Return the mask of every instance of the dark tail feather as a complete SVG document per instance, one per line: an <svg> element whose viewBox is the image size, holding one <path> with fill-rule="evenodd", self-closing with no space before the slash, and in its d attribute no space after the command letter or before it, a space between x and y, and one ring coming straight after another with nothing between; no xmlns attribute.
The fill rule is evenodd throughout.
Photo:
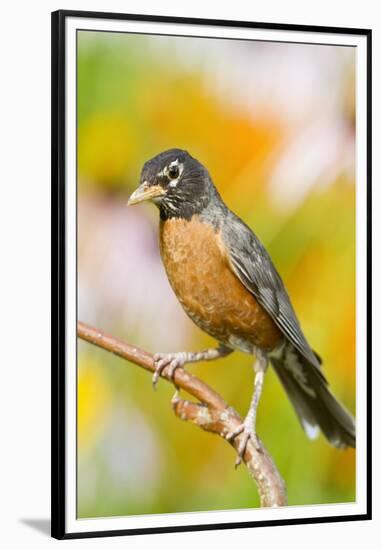
<svg viewBox="0 0 381 550"><path fill-rule="evenodd" d="M270 357L271 362L295 409L303 428L309 437L314 438L318 433L319 427L330 443L336 447L342 448L356 446L355 423L351 415L336 399L328 388L328 384L324 376L319 369L309 363L291 344L286 344L281 353Z"/></svg>

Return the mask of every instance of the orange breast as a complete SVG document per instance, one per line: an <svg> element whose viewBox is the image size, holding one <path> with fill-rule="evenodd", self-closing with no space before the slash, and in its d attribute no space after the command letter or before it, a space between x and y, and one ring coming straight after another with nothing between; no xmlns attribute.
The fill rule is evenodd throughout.
<svg viewBox="0 0 381 550"><path fill-rule="evenodd" d="M190 221L179 219L170 219L160 223L160 246L163 262L171 285L185 311L198 326L221 342L248 351L252 345L267 350L271 350L279 344L282 337L281 332L268 314L238 279L229 266L220 236L211 225L200 221L195 215Z"/></svg>

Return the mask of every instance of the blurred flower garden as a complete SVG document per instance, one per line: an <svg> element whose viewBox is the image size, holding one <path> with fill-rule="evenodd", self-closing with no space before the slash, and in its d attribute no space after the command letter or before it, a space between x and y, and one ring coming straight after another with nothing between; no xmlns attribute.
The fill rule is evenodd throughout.
<svg viewBox="0 0 381 550"><path fill-rule="evenodd" d="M184 148L207 166L226 203L251 226L267 247L288 288L308 340L324 359L324 370L336 395L355 412L355 247L354 48L136 35L80 31L78 35L78 318L149 351L199 350L214 343L187 318L169 286L158 252L158 212L152 204L126 208L127 199L138 183L142 164L158 152L173 147ZM78 517L90 517L248 508L259 506L257 491L245 467L234 469L234 450L222 440L174 417L170 403L173 389L162 380L154 393L148 373L88 344L78 342ZM355 452L332 449L322 437L312 442L306 438L273 371L268 372L258 418L258 430L287 483L289 505L355 501ZM191 366L192 371L214 387L241 415L247 411L253 385L252 358L237 352L222 360Z"/></svg>

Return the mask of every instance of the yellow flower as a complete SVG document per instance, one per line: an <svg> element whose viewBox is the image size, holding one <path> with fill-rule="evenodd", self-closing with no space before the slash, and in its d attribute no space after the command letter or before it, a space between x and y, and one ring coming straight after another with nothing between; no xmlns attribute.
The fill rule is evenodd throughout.
<svg viewBox="0 0 381 550"><path fill-rule="evenodd" d="M94 358L84 355L80 355L78 369L78 415L77 419L78 441L79 453L88 452L101 435L107 423L107 418L111 403L111 392L107 380L103 374L102 365L97 362Z"/></svg>
<svg viewBox="0 0 381 550"><path fill-rule="evenodd" d="M131 157L135 148L130 125L127 120L119 115L105 114L93 115L80 127L78 139L78 153L79 171L81 184L93 185L97 183L110 187L125 179L127 170L131 162Z"/></svg>

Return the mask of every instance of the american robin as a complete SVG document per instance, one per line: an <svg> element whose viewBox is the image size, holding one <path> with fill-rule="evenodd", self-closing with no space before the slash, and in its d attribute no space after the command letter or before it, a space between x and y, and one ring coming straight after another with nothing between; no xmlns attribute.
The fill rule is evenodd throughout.
<svg viewBox="0 0 381 550"><path fill-rule="evenodd" d="M236 350L255 356L254 369L255 373L254 390L248 413L242 425L227 437L231 439L242 433L237 462L241 460L250 437L260 448L255 429L256 414L268 362L273 366L286 392L307 435L315 439L320 429L331 444L339 448L355 447L355 425L353 417L334 397L322 372L320 358L310 347L304 335L284 285L265 248L249 227L225 205L206 168L188 153L179 149L171 149L156 156L143 165L140 185L128 200L129 206L150 199L160 210L160 251L169 281L182 306L193 322L219 342L219 347L199 352L159 353L154 356L156 369L153 380L155 386L162 370L167 367L172 378L176 368L198 361L218 359Z"/></svg>

